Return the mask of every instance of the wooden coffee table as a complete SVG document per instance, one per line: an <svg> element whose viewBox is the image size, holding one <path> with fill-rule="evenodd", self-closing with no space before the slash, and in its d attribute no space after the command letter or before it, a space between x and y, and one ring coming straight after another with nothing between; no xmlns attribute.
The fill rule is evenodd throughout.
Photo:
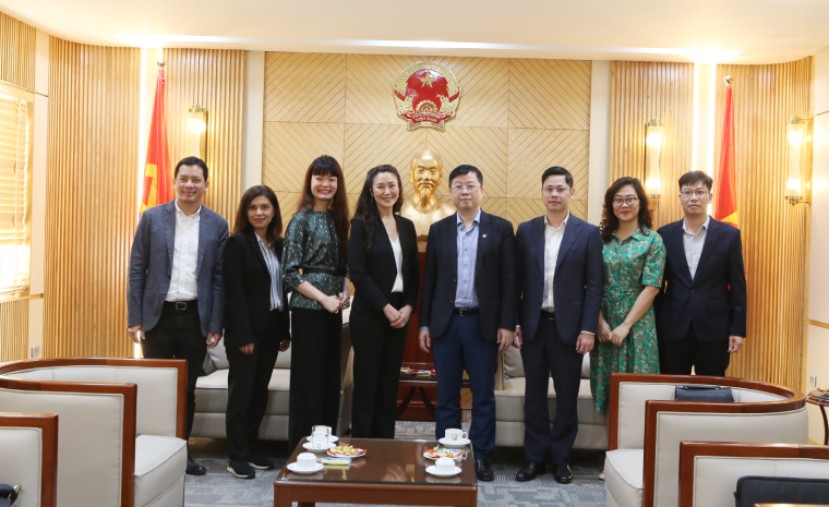
<svg viewBox="0 0 829 507"><path fill-rule="evenodd" d="M435 462L423 457L423 451L436 445L434 441L418 440L358 439L342 439L342 444L350 444L368 451L365 457L352 460L350 467L326 467L321 472L310 475L303 475L290 472L285 466L274 481L274 506L279 507L290 507L294 501L301 507L314 506L316 502L371 504L437 505L449 505L461 507L473 507L477 505L477 482L471 448L462 448L468 454L459 464L463 471L457 476L449 478L432 477L424 470ZM305 451L301 445L290 456L287 463L294 463L298 454Z"/></svg>

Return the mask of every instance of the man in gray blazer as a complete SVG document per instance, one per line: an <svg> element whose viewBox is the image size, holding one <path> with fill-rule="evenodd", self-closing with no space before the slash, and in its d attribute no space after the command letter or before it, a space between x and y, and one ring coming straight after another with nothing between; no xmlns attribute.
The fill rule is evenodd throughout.
<svg viewBox="0 0 829 507"><path fill-rule="evenodd" d="M144 211L136 231L130 258L128 289L128 332L134 343L141 344L144 358L178 358L187 360L187 413L186 436L190 435L194 418L195 386L208 348L215 347L221 337L223 298L222 265L223 252L228 236L228 225L224 218L203 206L203 196L208 187L208 169L204 161L196 157L186 157L177 164L174 173L174 186L178 198ZM187 474L204 475L206 469L188 457Z"/></svg>
<svg viewBox="0 0 829 507"><path fill-rule="evenodd" d="M516 481L528 481L543 473L545 457L551 458L554 479L561 484L573 481L568 461L578 428L577 403L583 355L593 348L598 323L602 292L602 244L598 228L570 214L569 203L574 194L572 174L564 168L556 166L545 170L542 176L542 197L546 210L545 215L520 224L517 232L520 292L519 317L521 329L516 335L516 344L520 347L525 371L525 421L524 450L526 462L516 475ZM556 412L551 430L547 395L550 375L556 392Z"/></svg>

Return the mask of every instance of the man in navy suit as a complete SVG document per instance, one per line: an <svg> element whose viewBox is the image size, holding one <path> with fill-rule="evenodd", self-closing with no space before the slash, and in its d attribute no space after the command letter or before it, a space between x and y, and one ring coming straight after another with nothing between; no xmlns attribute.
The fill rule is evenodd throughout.
<svg viewBox="0 0 829 507"><path fill-rule="evenodd" d="M663 239L667 253L663 289L658 306L657 326L660 348L661 372L667 374L690 374L692 366L697 374L723 376L730 361L730 354L739 351L746 335L746 286L740 233L738 229L707 216L707 207L711 199L712 178L701 171L690 171L679 178L680 202L684 212L684 219L664 226L658 230Z"/></svg>
<svg viewBox="0 0 829 507"><path fill-rule="evenodd" d="M473 398L472 417L469 435L474 451L476 472L479 481L492 481L494 477L489 459L495 447L495 414L494 381L498 354L513 343L516 320L517 287L516 276L516 245L512 225L505 219L483 212L480 207L483 196L483 175L477 167L461 164L449 176L450 193L457 212L433 224L429 231L421 303L419 342L422 350L429 352L432 347L438 383L436 410L436 438L443 438L447 428L461 428L460 393L463 371L467 371Z"/></svg>
<svg viewBox="0 0 829 507"><path fill-rule="evenodd" d="M544 461L548 454L552 461L554 479L561 484L573 481L568 461L578 430L577 402L583 356L592 350L598 323L602 293L602 244L598 228L570 214L569 203L575 192L572 173L562 167L554 166L544 171L541 178L541 197L546 209L545 215L520 224L517 231L520 291L520 328L516 335L516 345L520 347L525 372L524 439L525 464L516 475L516 481L528 481L545 472ZM556 396L556 411L552 429L548 407L548 384L552 375Z"/></svg>
<svg viewBox="0 0 829 507"><path fill-rule="evenodd" d="M188 373L186 437L190 435L194 418L195 384L202 367L207 348L215 347L221 337L224 299L223 294L222 269L223 252L228 236L228 224L222 217L202 205L203 197L208 185L208 168L204 161L196 157L187 157L178 162L174 172L174 185L177 198L167 203L145 210L138 225L131 251L128 286L128 332L134 343L141 344L144 358L177 358L186 360ZM188 457L187 474L204 475L206 469Z"/></svg>

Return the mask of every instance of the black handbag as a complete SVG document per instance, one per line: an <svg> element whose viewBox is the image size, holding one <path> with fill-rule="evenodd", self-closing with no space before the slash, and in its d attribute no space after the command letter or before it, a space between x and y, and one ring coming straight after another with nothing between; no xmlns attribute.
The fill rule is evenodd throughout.
<svg viewBox="0 0 829 507"><path fill-rule="evenodd" d="M0 483L0 507L8 507L13 506L18 496L21 489L20 485L13 486L5 483Z"/></svg>
<svg viewBox="0 0 829 507"><path fill-rule="evenodd" d="M675 387L675 400L680 401L709 402L717 402L722 403L734 401L733 394L731 388L727 387L699 384L692 384L690 385L681 385Z"/></svg>
<svg viewBox="0 0 829 507"><path fill-rule="evenodd" d="M779 477L744 476L738 479L735 494L735 507L753 507L758 503L814 504L824 504L829 498L829 479L815 479Z"/></svg>

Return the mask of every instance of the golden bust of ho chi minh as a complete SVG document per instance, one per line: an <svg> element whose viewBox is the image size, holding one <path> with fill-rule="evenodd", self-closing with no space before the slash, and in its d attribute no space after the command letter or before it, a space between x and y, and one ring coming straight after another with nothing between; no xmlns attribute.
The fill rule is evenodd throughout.
<svg viewBox="0 0 829 507"><path fill-rule="evenodd" d="M435 194L437 188L442 181L442 161L437 154L428 149L414 155L410 165L410 178L414 191L414 196L406 199L401 209L401 215L412 220L415 226L418 237L427 237L431 224L455 212L453 206L440 200Z"/></svg>

